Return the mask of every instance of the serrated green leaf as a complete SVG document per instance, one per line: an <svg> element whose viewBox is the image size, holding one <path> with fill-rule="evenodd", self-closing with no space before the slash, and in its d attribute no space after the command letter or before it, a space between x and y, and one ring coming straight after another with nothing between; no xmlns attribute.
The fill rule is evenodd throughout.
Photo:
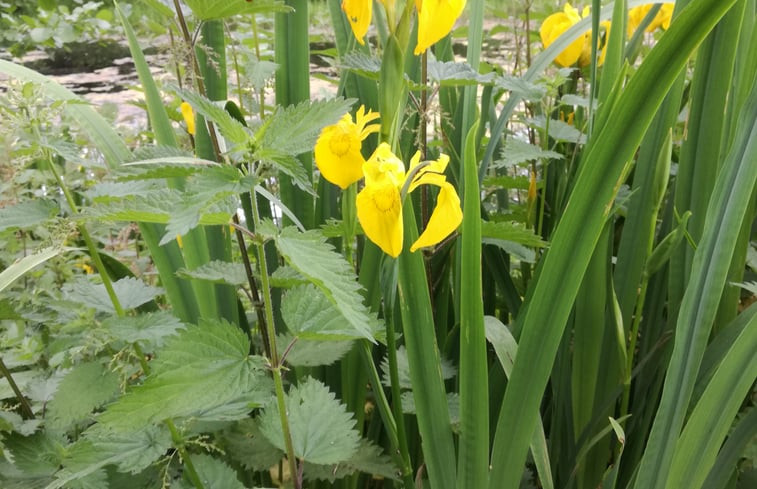
<svg viewBox="0 0 757 489"><path fill-rule="evenodd" d="M334 363L343 357L353 346L355 340L316 340L305 338L296 338L288 334L277 335L277 344L284 345L289 345L294 342L286 357L286 363L291 366L300 367L326 366Z"/></svg>
<svg viewBox="0 0 757 489"><path fill-rule="evenodd" d="M260 134L256 133L255 137L263 149L274 149L295 156L304 152L312 150L321 131L326 126L335 124L344 114L348 112L354 103L354 99L335 98L328 100L303 101L285 108L279 107L267 123L258 132L263 130L262 139Z"/></svg>
<svg viewBox="0 0 757 489"><path fill-rule="evenodd" d="M23 436L28 436L34 433L43 421L40 419L36 419L24 420L18 413L7 411L0 411L0 431L10 432L14 431Z"/></svg>
<svg viewBox="0 0 757 489"><path fill-rule="evenodd" d="M235 470L222 461L205 454L196 455L191 455L192 462L205 489L245 489L245 487L237 478Z"/></svg>
<svg viewBox="0 0 757 489"><path fill-rule="evenodd" d="M120 434L111 432L98 425L94 426L86 431L81 439L71 446L62 462L63 468L56 473L56 480L45 489L56 489L65 486L71 482L88 476L112 464L116 465L119 471L135 473L142 471L165 454L171 446L171 438L166 427L160 426L149 426L137 431Z"/></svg>
<svg viewBox="0 0 757 489"><path fill-rule="evenodd" d="M12 320L23 319L23 317L17 312L15 307L10 301L6 299L2 299L0 302L0 320L10 319Z"/></svg>
<svg viewBox="0 0 757 489"><path fill-rule="evenodd" d="M585 144L586 140L586 135L577 128L563 121L555 119L550 119L547 128L547 119L542 115L532 118L526 119L526 123L543 131L548 130L549 137L559 141L577 144Z"/></svg>
<svg viewBox="0 0 757 489"><path fill-rule="evenodd" d="M130 196L145 196L157 191L161 188L159 182L149 181L130 181L128 182L102 182L97 184L83 192L85 196L94 201L106 201L116 198L122 198Z"/></svg>
<svg viewBox="0 0 757 489"><path fill-rule="evenodd" d="M482 74L472 68L468 63L462 62L429 60L428 65L428 78L439 83L442 86L455 86L481 84L486 84L491 83L494 77L494 73Z"/></svg>
<svg viewBox="0 0 757 489"><path fill-rule="evenodd" d="M203 20L220 19L241 14L271 13L276 12L290 12L291 8L287 6L282 2L278 0L256 0L252 1L242 0L185 0L185 3L189 6L193 13L198 19Z"/></svg>
<svg viewBox="0 0 757 489"><path fill-rule="evenodd" d="M163 179L185 177L195 174L205 168L219 166L219 163L190 156L171 156L140 160L121 165L118 172L118 178L122 181L127 181L155 179Z"/></svg>
<svg viewBox="0 0 757 489"><path fill-rule="evenodd" d="M25 370L23 371L12 372L13 379L22 392L27 392L29 384L33 383L34 379L40 376L41 372L38 370ZM9 399L15 397L15 393L11 388L6 378L2 377L0 380L0 400L5 399Z"/></svg>
<svg viewBox="0 0 757 489"><path fill-rule="evenodd" d="M752 294L757 295L757 282L753 281L749 282L733 283L731 285L739 287L743 289Z"/></svg>
<svg viewBox="0 0 757 489"><path fill-rule="evenodd" d="M486 177L483 181L483 185L487 187L496 187L504 189L514 189L527 190L530 185L530 180L528 176L524 176L516 175L518 176L502 175L503 176ZM537 188L539 188L539 184L537 181Z"/></svg>
<svg viewBox="0 0 757 489"><path fill-rule="evenodd" d="M560 99L560 105L576 106L581 107L588 108L590 104L590 101L588 97L584 97L574 94L564 94Z"/></svg>
<svg viewBox="0 0 757 489"><path fill-rule="evenodd" d="M247 275L243 264L214 260L192 270L184 268L177 270L177 275L182 278L209 281L215 283L224 283L237 286L247 284Z"/></svg>
<svg viewBox="0 0 757 489"><path fill-rule="evenodd" d="M103 321L103 325L111 334L114 338L128 343L145 342L152 347L161 346L167 337L176 334L178 330L186 328L181 321L168 311L158 311L135 316L121 317L114 316Z"/></svg>
<svg viewBox="0 0 757 489"><path fill-rule="evenodd" d="M348 53L343 56L339 64L339 68L357 73L361 76L374 80L378 80L381 67L381 58L364 53L355 50Z"/></svg>
<svg viewBox="0 0 757 489"><path fill-rule="evenodd" d="M501 221L497 222L491 221L482 221L482 238L484 242L507 241L535 248L543 248L548 246L547 242L543 240L530 229L526 228L524 224L512 221Z"/></svg>
<svg viewBox="0 0 757 489"><path fill-rule="evenodd" d="M27 229L45 222L55 216L59 209L58 204L54 201L46 199L37 199L26 201L0 208L0 231L15 228Z"/></svg>
<svg viewBox="0 0 757 489"><path fill-rule="evenodd" d="M66 299L93 308L98 311L115 314L115 310L103 284L95 283L84 276L77 280L64 285L62 289L63 294ZM125 277L113 283L113 288L123 309L126 310L133 309L152 300L164 292L160 288L147 285L139 279L131 277Z"/></svg>
<svg viewBox="0 0 757 489"><path fill-rule="evenodd" d="M333 246L325 242L324 238L316 232L301 233L292 227L284 229L276 239L278 249L288 263L301 274L310 279L312 283L320 289L355 330L362 336L375 342L375 336L379 330L378 321L362 302L361 288L356 280L354 272L343 256L333 251Z"/></svg>
<svg viewBox="0 0 757 489"><path fill-rule="evenodd" d="M235 423L220 435L221 442L230 459L248 469L255 470L267 470L283 458L284 452L272 445L260 431L258 423L255 419L248 418Z"/></svg>
<svg viewBox="0 0 757 489"><path fill-rule="evenodd" d="M308 377L305 381L294 387L286 394L286 404L293 447L295 455L307 462L318 464L337 464L345 461L354 455L357 450L360 438L358 432L354 429L355 421L351 414L320 381ZM281 450L285 447L276 400L271 398L260 418L260 429L269 441Z"/></svg>
<svg viewBox="0 0 757 489"><path fill-rule="evenodd" d="M13 462L12 469L2 473L2 477L24 478L47 477L52 475L59 467L63 450L61 440L57 439L46 432L39 432L27 437L14 433L4 438L6 449L10 452Z"/></svg>
<svg viewBox="0 0 757 489"><path fill-rule="evenodd" d="M396 353L399 385L401 390L410 390L412 387L410 376L407 352L404 346L400 346ZM443 380L448 380L454 377L458 371L456 369L447 358L442 358L440 366ZM391 383L389 375L389 370L388 357L384 357L381 363L381 367L383 374L382 383L387 387L391 387Z"/></svg>
<svg viewBox="0 0 757 489"><path fill-rule="evenodd" d="M249 355L249 340L242 330L226 322L200 320L200 326L192 325L167 341L165 348L158 353L153 364L153 372L142 385L137 386L108 408L99 418L100 422L118 431L126 431L170 418L193 416L231 402L237 402L243 397L250 407L269 397L271 389L270 378L265 374L263 358Z"/></svg>
<svg viewBox="0 0 757 489"><path fill-rule="evenodd" d="M504 75L497 78L495 82L496 86L503 89L508 90L526 100L533 101L539 101L547 94L547 88L542 84L537 84L520 77L516 77L508 75Z"/></svg>
<svg viewBox="0 0 757 489"><path fill-rule="evenodd" d="M90 362L77 365L65 375L47 409L47 415L48 425L55 429L65 431L74 425L86 419L92 411L111 399L119 390L119 380L118 375L104 367L101 362Z"/></svg>
<svg viewBox="0 0 757 489"><path fill-rule="evenodd" d="M319 339L346 339L359 338L364 336L349 324L344 317L329 300L323 292L311 284L291 288L282 298L281 313L290 333L298 338Z"/></svg>
<svg viewBox="0 0 757 489"><path fill-rule="evenodd" d="M513 137L508 137L500 159L492 163L493 168L509 167L535 160L550 159L555 159L560 160L564 158L562 154L549 150L545 150L537 146Z"/></svg>
<svg viewBox="0 0 757 489"><path fill-rule="evenodd" d="M307 279L293 268L288 266L279 266L271 275L271 283L273 287L284 288L288 288L309 283Z"/></svg>
<svg viewBox="0 0 757 489"><path fill-rule="evenodd" d="M361 439L359 447L355 454L346 461L335 465L319 465L306 463L304 469L304 477L308 480L325 480L333 483L336 480L350 475L356 472L361 472L386 479L398 480L399 471L388 456L383 453L380 447L365 439Z"/></svg>
<svg viewBox="0 0 757 489"><path fill-rule="evenodd" d="M274 166L278 170L288 175L297 186L309 193L314 194L311 181L301 162L295 156L275 148L258 148L252 156L256 159Z"/></svg>
<svg viewBox="0 0 757 489"><path fill-rule="evenodd" d="M247 128L228 113L223 106L216 103L197 93L188 90L184 90L174 85L169 85L169 88L173 90L178 96L190 104L194 110L217 125L219 132L234 146L247 144L250 134Z"/></svg>

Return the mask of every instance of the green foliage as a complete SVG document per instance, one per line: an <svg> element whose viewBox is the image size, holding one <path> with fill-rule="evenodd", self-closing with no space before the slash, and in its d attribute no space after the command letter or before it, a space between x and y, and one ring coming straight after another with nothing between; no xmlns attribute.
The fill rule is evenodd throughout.
<svg viewBox="0 0 757 489"><path fill-rule="evenodd" d="M253 407L266 399L271 386L263 371L264 359L249 355L249 341L242 331L227 323L202 321L199 326L190 326L168 341L163 349L157 353L152 373L143 384L135 387L106 410L98 419L99 423L121 432L133 430L150 423L158 423L168 418L197 416L232 402L242 404L236 414L242 417Z"/></svg>
<svg viewBox="0 0 757 489"><path fill-rule="evenodd" d="M349 265L317 232L311 231L302 234L292 227L284 229L276 239L277 247L287 263L317 286L358 334L373 341L378 333L378 322L363 304L360 292L360 286L354 278L354 274Z"/></svg>
<svg viewBox="0 0 757 489"><path fill-rule="evenodd" d="M115 310L113 305L104 285L96 283L86 277L82 277L77 280L68 283L62 288L63 295L66 299L94 309L100 312L115 314ZM114 289L123 309L134 309L150 301L163 292L160 288L149 286L138 279L130 277L126 277L113 283Z"/></svg>
<svg viewBox="0 0 757 489"><path fill-rule="evenodd" d="M297 457L314 464L339 464L350 459L358 451L360 435L354 428L355 421L351 414L320 381L309 378L297 386L290 389L286 396L287 416L289 420L294 451ZM285 449L281 425L281 420L275 400L270 400L260 417L260 429L269 441L281 450Z"/></svg>
<svg viewBox="0 0 757 489"><path fill-rule="evenodd" d="M76 365L61 381L55 394L48 406L48 422L50 427L64 431L88 418L92 411L111 399L118 392L119 380L117 375L109 371L99 362L90 362Z"/></svg>

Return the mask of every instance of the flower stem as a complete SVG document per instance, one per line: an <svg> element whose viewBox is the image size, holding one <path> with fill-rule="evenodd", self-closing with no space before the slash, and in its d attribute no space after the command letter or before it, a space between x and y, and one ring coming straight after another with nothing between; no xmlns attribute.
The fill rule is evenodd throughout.
<svg viewBox="0 0 757 489"><path fill-rule="evenodd" d="M169 429L173 443L180 455L190 480L196 489L204 489L204 485L192 462L184 445L183 440L175 425L171 419L169 419L165 421Z"/></svg>

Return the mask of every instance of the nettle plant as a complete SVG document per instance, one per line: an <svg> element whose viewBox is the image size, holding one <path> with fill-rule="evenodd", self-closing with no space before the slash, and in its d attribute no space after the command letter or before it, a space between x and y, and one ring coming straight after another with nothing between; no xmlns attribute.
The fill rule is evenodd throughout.
<svg viewBox="0 0 757 489"><path fill-rule="evenodd" d="M674 9L633 1L585 10L568 6L545 18L540 30L544 49L520 75L482 62L484 2L329 0L334 37L337 96L311 101L307 0L186 0L169 7L148 1L181 43L176 82L156 84L125 13L115 4L144 92L149 126L132 149L100 115L65 88L20 65L0 60L0 71L14 80L0 103L5 160L0 227L5 268L0 274L0 400L0 483L8 488L251 488L255 487L612 488L748 487L755 422L752 391L757 372L757 308L741 290L753 295L755 191L757 179L757 74L754 0L680 0ZM248 18L253 36L237 46L231 29L240 18ZM453 40L466 35L466 60L455 59ZM449 35L463 14L467 28ZM260 27L273 18L273 37Z"/></svg>

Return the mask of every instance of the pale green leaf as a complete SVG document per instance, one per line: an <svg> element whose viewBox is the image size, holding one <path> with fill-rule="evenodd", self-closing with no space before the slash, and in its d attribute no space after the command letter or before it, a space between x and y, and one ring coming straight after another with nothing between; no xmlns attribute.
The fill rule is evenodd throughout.
<svg viewBox="0 0 757 489"><path fill-rule="evenodd" d="M753 281L748 282L732 283L731 285L739 287L754 295L757 295L757 282Z"/></svg>
<svg viewBox="0 0 757 489"><path fill-rule="evenodd" d="M56 475L56 480L45 489L56 489L94 473L109 465L114 464L120 472L138 473L148 467L162 456L171 446L171 439L168 430L165 426L149 426L139 430L121 434L112 432L99 425L95 425L84 433L81 439L71 446L62 462L63 468Z"/></svg>
<svg viewBox="0 0 757 489"><path fill-rule="evenodd" d="M290 177L297 186L311 194L315 194L312 185L311 180L300 161L296 157L291 154L274 147L262 147L256 149L252 156L256 159L269 164Z"/></svg>
<svg viewBox="0 0 757 489"><path fill-rule="evenodd" d="M226 452L233 461L248 469L255 470L267 470L279 462L284 455L283 451L273 446L261 432L257 420L248 417L235 423L220 435L222 445Z"/></svg>
<svg viewBox="0 0 757 489"><path fill-rule="evenodd" d="M273 287L288 288L309 283L308 280L293 268L288 266L279 266L271 275L271 283Z"/></svg>
<svg viewBox="0 0 757 489"><path fill-rule="evenodd" d="M362 300L361 288L349 263L328 244L322 236L315 232L301 233L290 227L283 230L276 240L278 249L289 265L306 277L321 290L354 329L362 336L373 341L378 330L378 322L374 315L367 309Z"/></svg>
<svg viewBox="0 0 757 489"><path fill-rule="evenodd" d="M64 285L62 289L64 297L68 300L93 308L98 311L115 314L115 310L104 285L100 283L95 283L84 276L77 280ZM163 292L161 288L150 286L135 277L125 277L113 283L113 288L122 308L126 310L133 309L152 300Z"/></svg>
<svg viewBox="0 0 757 489"><path fill-rule="evenodd" d="M460 421L459 410L460 412L460 402L459 395L456 393L450 392L446 394L448 408L450 415L450 422L453 427L453 430L457 431ZM402 408L404 413L407 414L417 415L414 397L412 391L402 392L401 399L402 397Z"/></svg>
<svg viewBox="0 0 757 489"><path fill-rule="evenodd" d="M47 221L53 217L58 213L59 207L55 201L40 198L40 199L25 201L4 207L0 209L0 231L13 228L27 229Z"/></svg>
<svg viewBox="0 0 757 489"><path fill-rule="evenodd" d="M161 346L167 337L176 334L178 330L183 329L185 325L181 321L168 311L159 311L134 316L120 317L114 316L103 321L103 325L111 334L114 338L128 343L145 342L150 346L155 347Z"/></svg>
<svg viewBox="0 0 757 489"><path fill-rule="evenodd" d="M355 50L348 53L343 56L339 64L339 68L354 72L363 77L375 80L378 80L381 67L381 58L364 53Z"/></svg>
<svg viewBox="0 0 757 489"><path fill-rule="evenodd" d="M436 81L442 86L454 86L484 84L491 83L494 77L494 73L482 75L471 67L468 63L463 62L445 61L429 60L428 65L428 76L429 80Z"/></svg>
<svg viewBox="0 0 757 489"><path fill-rule="evenodd" d="M243 264L239 263L234 263L218 260L214 260L191 270L184 268L177 270L177 275L182 278L201 280L208 281L215 283L223 283L231 285L246 285L248 282L246 272Z"/></svg>
<svg viewBox="0 0 757 489"><path fill-rule="evenodd" d="M519 139L511 136L507 140L500 159L492 163L493 168L509 167L525 163L530 161L548 159L556 159L560 160L565 157L561 154L550 150L546 150Z"/></svg>
<svg viewBox="0 0 757 489"><path fill-rule="evenodd" d="M277 335L277 345L287 346L294 342L291 347L286 357L286 364L297 367L310 367L331 365L343 357L353 346L355 340L320 340L308 338L294 337L287 333L281 335Z"/></svg>
<svg viewBox="0 0 757 489"><path fill-rule="evenodd" d="M360 438L358 432L354 429L355 421L350 413L320 381L309 378L297 386L291 388L286 397L286 406L290 427L291 437L295 455L307 462L319 464L337 464L345 461L354 455L358 448ZM275 399L271 399L260 417L260 431L277 447L282 450L285 446L282 433L281 422Z"/></svg>
<svg viewBox="0 0 757 489"><path fill-rule="evenodd" d="M496 245L496 241L507 241L525 246L536 248L543 248L548 246L548 243L544 241L530 229L526 228L524 224L512 221L501 221L497 222L491 221L482 221L482 239L486 242L491 242Z"/></svg>
<svg viewBox="0 0 757 489"><path fill-rule="evenodd" d="M586 142L586 136L577 128L561 120L549 119L547 128L547 119L542 115L533 118L527 119L526 123L534 127L543 131L548 130L549 137L556 140L570 143L583 144Z"/></svg>
<svg viewBox="0 0 757 489"><path fill-rule="evenodd" d="M160 182L152 181L109 182L100 182L83 192L85 196L94 201L105 201L115 198L122 198L130 196L145 196L160 189L161 185Z"/></svg>
<svg viewBox="0 0 757 489"><path fill-rule="evenodd" d="M107 369L101 362L90 362L77 365L65 375L47 408L47 424L55 429L65 430L85 420L92 411L111 399L119 391L119 376Z"/></svg>
<svg viewBox="0 0 757 489"><path fill-rule="evenodd" d="M546 85L538 84L521 77L516 77L508 75L504 75L497 78L495 82L497 87L510 91L523 99L531 101L539 101L546 95L547 91Z"/></svg>
<svg viewBox="0 0 757 489"><path fill-rule="evenodd" d="M354 103L354 99L335 98L328 100L305 101L285 108L279 107L267 122L256 132L255 137L261 147L267 149L274 149L291 155L295 155L312 150L321 131L326 126L335 124L344 114L348 112ZM260 131L264 131L261 138Z"/></svg>
<svg viewBox="0 0 757 489"><path fill-rule="evenodd" d="M305 464L304 471L304 477L309 480L323 480L333 482L338 479L351 475L356 472L361 472L385 479L398 480L399 476L399 471L388 456L382 452L381 448L366 439L361 439L359 448L355 454L346 461L335 465L327 465Z"/></svg>
<svg viewBox="0 0 757 489"><path fill-rule="evenodd" d="M191 459L194 466L205 489L245 489L245 487L237 478L236 471L221 460L212 457L206 454L192 454Z"/></svg>
<svg viewBox="0 0 757 489"><path fill-rule="evenodd" d="M158 353L153 363L153 372L142 385L137 386L108 408L99 418L101 422L116 430L125 431L169 418L194 416L230 402L238 402L242 397L252 407L270 395L271 383L264 369L265 359L249 355L250 342L242 330L228 323L200 320L200 326L192 325L167 341L165 348Z"/></svg>
<svg viewBox="0 0 757 489"><path fill-rule="evenodd" d="M363 335L350 325L322 291L310 284L292 288L282 298L281 313L290 333L298 338L319 339L343 339L358 338Z"/></svg>

